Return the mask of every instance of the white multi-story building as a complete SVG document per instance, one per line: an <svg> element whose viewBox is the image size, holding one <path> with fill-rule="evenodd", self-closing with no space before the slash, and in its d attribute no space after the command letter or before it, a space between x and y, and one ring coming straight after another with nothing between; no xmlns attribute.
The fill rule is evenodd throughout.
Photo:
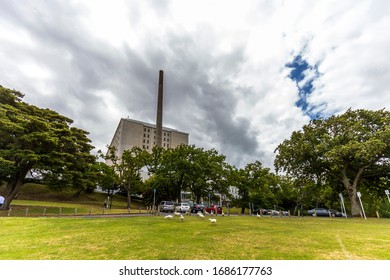
<svg viewBox="0 0 390 280"><path fill-rule="evenodd" d="M116 148L117 154L119 156L123 155L123 151L128 150L136 146L151 152L154 145L156 145L156 125L143 122L127 118L122 118L111 141L110 146ZM189 139L189 133L179 131L171 128L163 127L162 132L162 148L174 148L182 144L188 145Z"/></svg>

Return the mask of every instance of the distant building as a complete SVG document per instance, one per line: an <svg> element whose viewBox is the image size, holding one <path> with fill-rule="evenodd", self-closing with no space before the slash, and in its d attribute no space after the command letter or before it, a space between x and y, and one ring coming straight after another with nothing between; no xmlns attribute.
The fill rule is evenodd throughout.
<svg viewBox="0 0 390 280"><path fill-rule="evenodd" d="M139 147L150 152L156 144L156 125L143 122L127 118L122 118L120 121L112 140L110 146L116 148L117 154L119 156L123 155L123 151L131 149L133 147ZM169 128L163 127L162 134L162 148L174 148L182 144L188 145L189 134L188 133Z"/></svg>

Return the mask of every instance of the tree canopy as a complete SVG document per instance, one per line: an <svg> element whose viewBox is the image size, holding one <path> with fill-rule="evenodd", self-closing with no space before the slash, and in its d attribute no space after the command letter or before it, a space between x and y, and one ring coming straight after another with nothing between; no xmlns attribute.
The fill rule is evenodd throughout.
<svg viewBox="0 0 390 280"><path fill-rule="evenodd" d="M279 200L280 196L278 196L279 188L279 181L276 175L271 172L270 169L262 166L261 162L257 161L256 162L247 164L244 168L233 170L231 175L235 186L238 188L240 197L236 199L235 203L241 207L243 213L249 202L250 202L259 207L273 207Z"/></svg>
<svg viewBox="0 0 390 280"><path fill-rule="evenodd" d="M361 109L357 110L349 110L343 114L324 119L313 120L300 131L293 132L290 139L286 140L277 147L276 152L275 166L277 171L282 171L302 181L309 180L316 183L329 183L335 188L343 186L349 198L352 215L359 215L361 210L357 198L357 193L363 181L377 182L382 181L381 185L376 184L376 187L384 187L383 180L389 183L390 165L390 112L383 109L375 111Z"/></svg>
<svg viewBox="0 0 390 280"><path fill-rule="evenodd" d="M95 158L90 152L93 148L87 132L81 129L71 126L73 122L70 118L63 116L52 110L40 108L22 101L24 95L18 91L5 88L0 85L0 182L6 182L6 187L3 193L5 201L2 209L7 209L25 182L36 179L53 187L61 188L66 187L85 188L92 184L89 176L92 171L92 166L95 162Z"/></svg>
<svg viewBox="0 0 390 280"><path fill-rule="evenodd" d="M139 147L133 147L129 150L125 150L121 156L117 155L116 149L113 147L108 147L108 152L106 156L104 156L105 159L111 161L113 170L117 174L117 178L119 185L122 189L126 190L127 196L127 207L131 209L131 194L139 192L142 185L141 176L141 169L147 165L150 157L148 152L144 150Z"/></svg>
<svg viewBox="0 0 390 280"><path fill-rule="evenodd" d="M181 145L177 147L165 150L154 148L149 160L148 169L152 175L151 179L153 186L157 191L159 198L164 199L181 200L181 191L189 191L194 194L195 201L199 203L200 199L209 195L209 193L221 193L226 194L228 185L227 181L229 166L225 160L225 156L221 155L214 149L206 150L202 148L198 148L193 145Z"/></svg>

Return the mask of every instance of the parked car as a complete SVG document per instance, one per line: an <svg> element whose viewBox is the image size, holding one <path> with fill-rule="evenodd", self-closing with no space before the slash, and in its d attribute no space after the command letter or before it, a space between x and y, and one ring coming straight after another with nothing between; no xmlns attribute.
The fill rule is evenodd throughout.
<svg viewBox="0 0 390 280"><path fill-rule="evenodd" d="M280 211L272 209L268 209L266 210L268 213L268 215L277 216L284 215L282 216L286 216L290 215L288 213L288 211L284 211L280 210Z"/></svg>
<svg viewBox="0 0 390 280"><path fill-rule="evenodd" d="M287 216L289 215L288 211L280 211L272 209L269 209L255 208L252 213L252 214L256 214L269 215L276 216L282 214L283 216Z"/></svg>
<svg viewBox="0 0 390 280"><path fill-rule="evenodd" d="M333 213L335 217L345 217L345 214L341 212L331 209L328 210L331 211L332 215Z"/></svg>
<svg viewBox="0 0 390 280"><path fill-rule="evenodd" d="M259 214L264 215L269 215L268 210L264 209L257 208L253 210L252 214L257 214L261 215Z"/></svg>
<svg viewBox="0 0 390 280"><path fill-rule="evenodd" d="M215 204L211 204L211 205L206 206L204 209L206 212L211 213L212 210L214 214L222 214L222 207Z"/></svg>
<svg viewBox="0 0 390 280"><path fill-rule="evenodd" d="M175 210L177 212L189 212L190 210L190 205L187 203L178 203L180 204L176 205Z"/></svg>
<svg viewBox="0 0 390 280"><path fill-rule="evenodd" d="M191 213L203 212L204 208L204 205L202 204L194 204L191 208Z"/></svg>
<svg viewBox="0 0 390 280"><path fill-rule="evenodd" d="M342 213L332 209L322 208L313 208L315 209L308 210L308 215L315 216L330 217L328 216L335 217L342 217L346 216Z"/></svg>
<svg viewBox="0 0 390 280"><path fill-rule="evenodd" d="M174 212L174 207L175 209L174 202L172 201L162 201L159 205L161 213L162 212Z"/></svg>

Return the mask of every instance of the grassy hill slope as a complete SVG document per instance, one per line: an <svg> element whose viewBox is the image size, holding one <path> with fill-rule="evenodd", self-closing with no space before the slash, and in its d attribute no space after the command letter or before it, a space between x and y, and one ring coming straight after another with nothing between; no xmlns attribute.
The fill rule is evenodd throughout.
<svg viewBox="0 0 390 280"><path fill-rule="evenodd" d="M61 191L52 189L43 184L25 184L17 196L17 198L12 201L11 205L15 216L16 214L15 210L20 212L26 210L26 207L29 207L30 215L34 212L42 212L43 208L47 208L48 214L54 211L58 212L59 207L64 208L63 214L67 212L66 208L72 208L72 211L77 211L80 213L93 211L90 209L96 209L92 212L97 212L97 209L101 210L105 201L108 196L106 193L95 192L91 193L82 192L76 197L76 190L63 190ZM112 209L120 209L127 212L127 202L125 197L118 195L111 195L112 203ZM137 209L140 207L145 208L141 201L133 199L131 206L132 209ZM0 187L0 193L3 191L5 186L4 185ZM56 208L56 210L52 210L51 208ZM78 211L73 209L78 208ZM40 210L35 208L41 208Z"/></svg>

